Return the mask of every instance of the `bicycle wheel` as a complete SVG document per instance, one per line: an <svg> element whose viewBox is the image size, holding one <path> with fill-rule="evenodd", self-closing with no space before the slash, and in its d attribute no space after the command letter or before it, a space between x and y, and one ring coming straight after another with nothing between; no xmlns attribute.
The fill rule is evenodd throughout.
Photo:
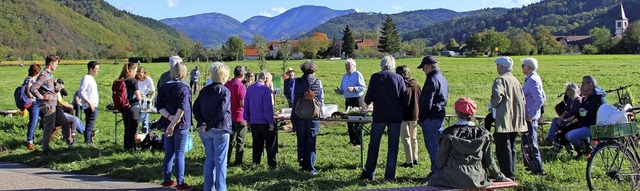
<svg viewBox="0 0 640 191"><path fill-rule="evenodd" d="M586 174L587 182L590 190L636 190L640 189L639 184L640 180L639 171L632 157L631 150L625 147L621 147L618 143L604 143L597 146L591 157L588 160Z"/></svg>

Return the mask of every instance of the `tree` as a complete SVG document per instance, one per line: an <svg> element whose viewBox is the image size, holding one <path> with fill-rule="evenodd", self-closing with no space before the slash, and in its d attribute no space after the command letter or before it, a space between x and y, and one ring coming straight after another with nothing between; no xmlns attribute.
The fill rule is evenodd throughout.
<svg viewBox="0 0 640 191"><path fill-rule="evenodd" d="M505 36L509 38L511 42L511 46L505 51L512 55L533 55L537 53L536 43L532 35L519 28L510 28L503 32Z"/></svg>
<svg viewBox="0 0 640 191"><path fill-rule="evenodd" d="M506 52L509 48L511 46L511 42L505 35L494 30L489 30L484 37L483 41L486 43L486 47L490 53L489 55L494 55L494 52Z"/></svg>
<svg viewBox="0 0 640 191"><path fill-rule="evenodd" d="M302 51L306 58L311 58L309 59L315 58L318 52L318 51L327 49L331 43L326 34L317 32L311 36L302 38L299 43L300 43L299 47L301 51Z"/></svg>
<svg viewBox="0 0 640 191"><path fill-rule="evenodd" d="M590 45L593 45L596 49L597 47L596 52L595 52L591 54L600 53L604 53L609 51L613 45L611 33L608 29L604 27L600 28L596 27L590 30L589 29L589 33L593 38L593 43Z"/></svg>
<svg viewBox="0 0 640 191"><path fill-rule="evenodd" d="M240 37L236 36L231 36L227 41L222 47L224 54L234 60L239 61L241 57L242 58L243 58L245 51L245 43Z"/></svg>
<svg viewBox="0 0 640 191"><path fill-rule="evenodd" d="M387 18L381 30L381 35L378 39L379 43L377 47L379 52L393 54L400 51L401 45L401 37L399 33L396 28L395 24L390 16L387 16Z"/></svg>
<svg viewBox="0 0 640 191"><path fill-rule="evenodd" d="M454 38L450 38L449 41L449 42L446 46L447 48L458 47L460 46Z"/></svg>
<svg viewBox="0 0 640 191"><path fill-rule="evenodd" d="M279 51L278 49L278 53L282 60L282 73L286 73L285 72L287 69L287 62L290 58L291 57L290 52L291 54L292 49L291 45L288 40L283 40L285 41L281 41Z"/></svg>
<svg viewBox="0 0 640 191"><path fill-rule="evenodd" d="M445 45L441 42L437 42L439 43L436 43L433 47L436 52L441 52L439 51L445 50L446 46L447 45Z"/></svg>
<svg viewBox="0 0 640 191"><path fill-rule="evenodd" d="M636 21L631 24L625 31L623 36L620 42L618 43L620 47L619 48L622 54L623 53L636 53L640 52L640 21Z"/></svg>
<svg viewBox="0 0 640 191"><path fill-rule="evenodd" d="M347 58L352 57L353 52L354 54L356 44L352 33L348 25L344 28L343 35L342 42L343 40L342 49L342 50Z"/></svg>
<svg viewBox="0 0 640 191"><path fill-rule="evenodd" d="M587 45L584 45L582 49L582 53L587 54L597 54L599 51L597 47L590 44L585 44Z"/></svg>
<svg viewBox="0 0 640 191"><path fill-rule="evenodd" d="M259 56L259 66L261 71L263 71L265 69L266 63L266 58L269 54L269 50L266 44L264 36L263 36L259 34L255 34L252 42L252 46L256 48L258 52Z"/></svg>
<svg viewBox="0 0 640 191"><path fill-rule="evenodd" d="M191 60L198 61L208 61L208 51L200 42L196 43L192 49L190 56Z"/></svg>
<svg viewBox="0 0 640 191"><path fill-rule="evenodd" d="M563 53L564 50L562 46L555 38L547 27L543 25L541 25L537 27L536 26L534 38L536 41L537 46L538 50L538 53L543 54L559 54Z"/></svg>
<svg viewBox="0 0 640 191"><path fill-rule="evenodd" d="M114 44L110 46L109 46L105 53L106 58L109 59L120 59L128 57L128 55L131 49L130 47L126 47L120 44Z"/></svg>
<svg viewBox="0 0 640 191"><path fill-rule="evenodd" d="M403 42L403 48L406 53L407 51L407 54L412 56L414 57L418 57L422 56L425 51L426 47L427 41L426 39L414 39L412 40L407 42Z"/></svg>

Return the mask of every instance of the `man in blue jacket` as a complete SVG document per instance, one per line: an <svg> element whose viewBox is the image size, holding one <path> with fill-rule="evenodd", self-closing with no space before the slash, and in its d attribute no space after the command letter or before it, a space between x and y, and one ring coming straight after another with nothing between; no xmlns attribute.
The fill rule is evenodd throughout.
<svg viewBox="0 0 640 191"><path fill-rule="evenodd" d="M387 127L388 139L388 148L386 168L384 178L387 180L394 180L396 167L399 143L400 129L401 122L403 121L402 108L407 101L408 97L404 80L401 76L392 71L395 69L395 60L392 56L388 55L381 60L381 65L382 71L372 75L364 101L368 105L373 102L374 106L373 116L373 121L371 129L370 140L365 168L361 175L361 179L366 179L373 180L377 163L381 137L384 132L385 127Z"/></svg>
<svg viewBox="0 0 640 191"><path fill-rule="evenodd" d="M419 99L419 123L422 128L426 148L429 154L431 166L431 171L426 178L429 179L434 174L438 172L437 163L438 144L437 140L438 136L443 129L444 121L446 114L445 110L448 99L449 87L448 82L439 69L438 63L437 59L431 56L427 56L422 59L421 63L417 68L423 70L427 76Z"/></svg>

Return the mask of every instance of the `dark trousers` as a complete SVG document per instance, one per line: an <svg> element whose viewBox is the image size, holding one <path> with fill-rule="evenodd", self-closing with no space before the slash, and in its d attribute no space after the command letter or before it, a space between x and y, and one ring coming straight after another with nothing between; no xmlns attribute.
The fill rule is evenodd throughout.
<svg viewBox="0 0 640 191"><path fill-rule="evenodd" d="M501 172L507 177L515 181L515 176L516 158L517 160L516 151L516 138L518 133L494 133L494 137L496 148L496 154Z"/></svg>
<svg viewBox="0 0 640 191"><path fill-rule="evenodd" d="M361 132L362 124L360 123L356 123L348 122L347 124L350 143L353 145L361 145ZM359 97L355 98L346 98L345 103L346 107L362 107L364 106L364 102L362 97Z"/></svg>
<svg viewBox="0 0 640 191"><path fill-rule="evenodd" d="M98 108L95 108L92 112L90 108L88 108L84 110L85 116L85 132L84 130L85 143L92 143L92 137L96 119L98 114Z"/></svg>
<svg viewBox="0 0 640 191"><path fill-rule="evenodd" d="M135 140L135 136L137 131L138 125L138 121L140 117L140 108L138 107L133 107L132 105L132 107L122 112L123 118L123 123L125 128L124 133L124 149L127 150L132 150L136 147ZM87 130L84 131L87 132Z"/></svg>
<svg viewBox="0 0 640 191"><path fill-rule="evenodd" d="M197 93L198 85L197 81L190 81L190 88L191 88L193 93L191 94L195 94Z"/></svg>
<svg viewBox="0 0 640 191"><path fill-rule="evenodd" d="M320 120L311 120L297 119L293 120L294 126L296 129L297 141L298 161L303 170L314 173L316 172L315 166L316 158L316 141L320 126Z"/></svg>
<svg viewBox="0 0 640 191"><path fill-rule="evenodd" d="M262 153L266 148L267 158L267 162L268 166L272 167L276 167L277 142L277 130L269 131L269 124L251 124L252 133L253 141L252 147L253 151L252 157L255 164L260 164Z"/></svg>
<svg viewBox="0 0 640 191"><path fill-rule="evenodd" d="M230 136L228 152L227 153L228 157L226 162L230 163L231 155L232 155L233 147L236 147L235 158L234 164L241 164L243 160L244 150L245 141L246 135L247 130L245 122L232 122L232 132Z"/></svg>

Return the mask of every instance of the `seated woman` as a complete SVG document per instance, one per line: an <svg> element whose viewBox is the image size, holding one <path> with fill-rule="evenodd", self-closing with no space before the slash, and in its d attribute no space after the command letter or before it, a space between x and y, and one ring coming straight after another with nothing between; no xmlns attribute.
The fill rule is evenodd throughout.
<svg viewBox="0 0 640 191"><path fill-rule="evenodd" d="M458 120L453 126L446 128L438 138L439 147L438 151L438 172L431 177L428 186L462 189L475 189L489 187L494 180L500 182L513 181L501 174L494 160L490 150L493 139L489 131L474 124L473 120L477 107L473 100L467 97L459 98L455 103L455 109Z"/></svg>
<svg viewBox="0 0 640 191"><path fill-rule="evenodd" d="M579 117L579 110L581 103L581 99L579 87L574 83L570 83L566 85L564 104L565 105L563 113L557 118L553 118L547 137L547 141L553 143L554 147L552 150L551 154L557 154L560 150L562 145L566 145L569 143L565 137L566 133L578 127Z"/></svg>

